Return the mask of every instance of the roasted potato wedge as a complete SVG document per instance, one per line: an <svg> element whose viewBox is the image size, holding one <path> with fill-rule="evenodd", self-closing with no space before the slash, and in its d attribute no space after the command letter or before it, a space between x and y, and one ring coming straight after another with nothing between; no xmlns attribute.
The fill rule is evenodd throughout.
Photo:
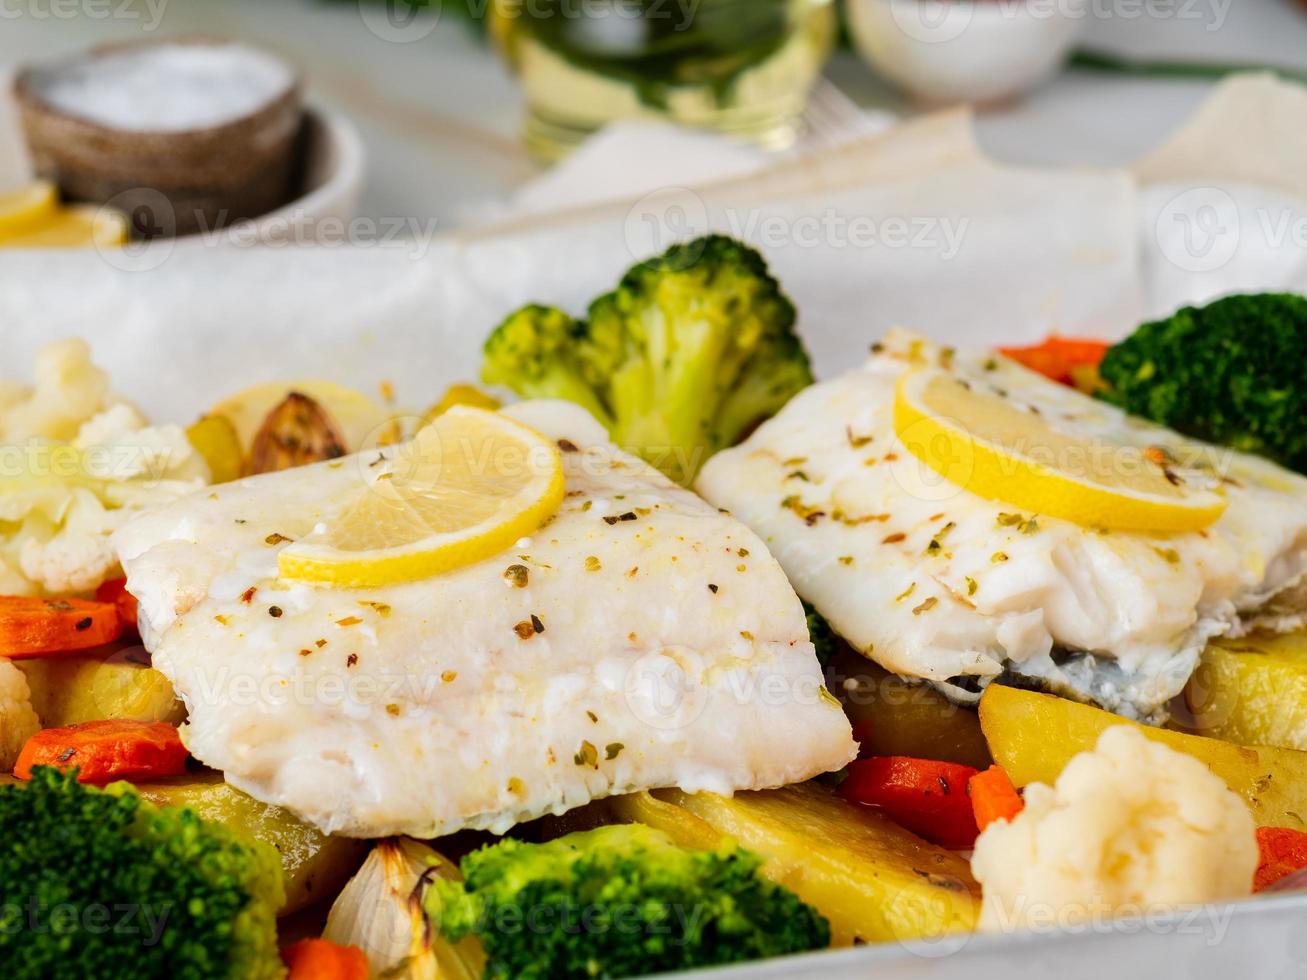
<svg viewBox="0 0 1307 980"><path fill-rule="evenodd" d="M274 382L259 384L243 390L213 406L207 414L225 418L232 424L243 452L248 452L269 414L293 392L299 393L315 401L336 425L348 451L353 452L379 444L378 433L385 430L391 421L392 412L361 391L325 380L303 380L290 382Z"/></svg>
<svg viewBox="0 0 1307 980"><path fill-rule="evenodd" d="M1113 724L1135 725L1149 738L1200 759L1247 802L1258 825L1307 829L1307 753L1290 749L1246 747L1211 738L1140 725L1102 710L1053 696L994 684L987 688L980 702L980 721L993 757L1019 787L1037 781L1051 785L1072 757L1095 746L1101 733Z"/></svg>
<svg viewBox="0 0 1307 980"><path fill-rule="evenodd" d="M1216 641L1208 647L1184 694L1189 717L1182 720L1187 727L1201 734L1243 744L1307 750L1307 632L1275 636L1254 636L1241 639Z"/></svg>
<svg viewBox="0 0 1307 980"><path fill-rule="evenodd" d="M610 813L618 820L643 823L667 832L684 847L710 848L726 836L766 858L763 873L796 892L830 920L834 945L850 945L856 942L921 941L975 928L981 894L964 858L919 839L877 811L848 804L826 788L812 783L768 791L740 793L730 798L709 794L691 795L672 790L626 796L610 801Z"/></svg>
<svg viewBox="0 0 1307 980"><path fill-rule="evenodd" d="M340 457L347 453L345 441L334 420L313 398L298 392L291 392L268 415L255 436L245 468L247 474L269 473Z"/></svg>
<svg viewBox="0 0 1307 980"><path fill-rule="evenodd" d="M211 482L217 484L229 482L242 476L244 460L244 452L234 426L229 420L221 416L206 416L189 426L185 433L191 445L204 458L210 469Z"/></svg>
<svg viewBox="0 0 1307 980"><path fill-rule="evenodd" d="M465 406L495 411L502 407L502 402L473 385L464 383L457 383L448 387L440 399L423 414L421 421L424 425L432 421L454 406Z"/></svg>
<svg viewBox="0 0 1307 980"><path fill-rule="evenodd" d="M220 773L208 772L137 785L140 795L155 805L190 806L204 819L222 823L237 831L272 845L282 855L287 901L278 914L287 916L317 901L334 896L360 865L369 847L368 842L325 835L280 807L263 803L227 784Z"/></svg>
<svg viewBox="0 0 1307 980"><path fill-rule="evenodd" d="M180 724L185 718L185 709L167 678L149 666L148 658L140 647L127 647L106 657L78 656L43 657L15 663L27 677L33 707L44 727L60 727L90 721L114 719Z"/></svg>
<svg viewBox="0 0 1307 980"><path fill-rule="evenodd" d="M993 763L975 710L954 705L929 685L904 680L846 648L833 662L831 687L838 695L866 753L876 755L898 755L952 762L983 769Z"/></svg>

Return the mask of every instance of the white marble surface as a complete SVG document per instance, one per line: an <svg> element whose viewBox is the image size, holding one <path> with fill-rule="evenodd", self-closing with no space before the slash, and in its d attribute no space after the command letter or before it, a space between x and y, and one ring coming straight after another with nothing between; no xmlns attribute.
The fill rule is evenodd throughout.
<svg viewBox="0 0 1307 980"><path fill-rule="evenodd" d="M361 212L379 218L412 217L450 227L478 201L502 196L536 172L516 136L521 104L513 80L490 50L453 17L434 24L415 23L398 42L369 27L372 5L340 0L86 0L68 7L63 0L8 0L0 8L0 67L71 52L94 43L151 34L214 33L241 38L283 53L306 71L312 97L347 113L360 127L371 157ZM982 144L1000 160L1045 165L1118 164L1130 161L1157 144L1192 110L1211 86L1203 82L1138 80L1072 69L1019 103L984 111L978 123ZM1091 0L1085 43L1121 54L1262 62L1307 68L1307 6L1300 0ZM831 64L827 75L859 104L901 112L916 111L884 87L854 55L843 52ZM0 139L0 174L15 170L13 140Z"/></svg>

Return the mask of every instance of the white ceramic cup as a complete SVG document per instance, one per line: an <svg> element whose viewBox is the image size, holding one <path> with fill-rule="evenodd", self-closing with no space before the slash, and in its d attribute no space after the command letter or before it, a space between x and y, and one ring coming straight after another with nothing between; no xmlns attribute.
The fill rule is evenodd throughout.
<svg viewBox="0 0 1307 980"><path fill-rule="evenodd" d="M932 104L1000 102L1019 94L1051 75L1064 62L1089 15L1087 0L848 0L848 14L854 39L862 55L880 75L917 99Z"/></svg>

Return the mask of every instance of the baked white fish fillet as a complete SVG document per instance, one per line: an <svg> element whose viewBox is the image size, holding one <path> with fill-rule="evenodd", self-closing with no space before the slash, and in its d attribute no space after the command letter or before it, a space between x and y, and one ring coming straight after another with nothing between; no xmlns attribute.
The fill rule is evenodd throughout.
<svg viewBox="0 0 1307 980"><path fill-rule="evenodd" d="M897 674L929 680L960 701L976 700L981 686L1008 670L1064 693L1087 698L1126 715L1158 720L1167 701L1182 689L1207 638L1259 626L1287 630L1303 624L1307 603L1301 585L1307 565L1307 480L1263 460L1194 442L1139 420L987 352L943 352L916 336L896 330L861 369L805 390L740 446L710 459L696 487L707 500L730 511L762 536L798 590L849 643ZM1167 446L1180 458L1199 454L1227 476L1228 509L1215 525L1201 532L1161 535L1097 532L1066 521L1026 514L1017 525L999 519L1016 509L944 484L903 449L892 428L895 384L914 358L947 364L970 383L1000 388L1018 404L1034 407L1066 431L1114 446Z"/></svg>
<svg viewBox="0 0 1307 980"><path fill-rule="evenodd" d="M431 579L366 591L299 586L276 578L277 534L296 539L313 530L320 505L365 462L353 457L219 486L143 516L119 531L114 541L140 608L145 643L190 709L184 738L193 755L257 798L287 807L325 831L365 837L406 834L427 839L470 827L502 832L518 822L576 807L601 796L667 786L721 793L790 784L842 766L856 753L848 722L824 688L801 606L779 566L753 532L612 446L591 416L570 404L538 402L515 406L511 415L577 450L564 452L568 495L558 516L507 554Z"/></svg>

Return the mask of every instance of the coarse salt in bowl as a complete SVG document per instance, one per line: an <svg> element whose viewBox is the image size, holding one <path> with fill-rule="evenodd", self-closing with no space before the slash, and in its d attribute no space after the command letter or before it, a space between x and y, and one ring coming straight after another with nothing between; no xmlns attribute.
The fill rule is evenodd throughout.
<svg viewBox="0 0 1307 980"><path fill-rule="evenodd" d="M297 76L289 66L264 52L238 44L163 43L127 47L79 61L33 70L28 81L31 92L57 111L112 129L130 132L164 133L213 128L251 115L294 88Z"/></svg>

